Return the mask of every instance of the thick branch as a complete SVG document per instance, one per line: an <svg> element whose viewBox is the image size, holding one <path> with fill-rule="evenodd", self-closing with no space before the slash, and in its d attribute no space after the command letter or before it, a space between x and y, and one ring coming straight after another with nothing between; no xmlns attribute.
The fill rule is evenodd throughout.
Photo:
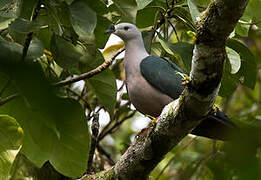
<svg viewBox="0 0 261 180"><path fill-rule="evenodd" d="M246 0L214 0L209 6L206 11L202 13L197 24L197 40L194 48L192 62L192 69L190 75L190 82L183 92L179 99L176 100L165 107L155 127L151 127L138 138L127 150L116 164L114 169L116 178L123 179L146 179L155 166L163 159L165 155L199 124L201 120L207 116L213 105L218 92L222 75L223 63L226 56L225 47L225 41L236 25L237 21L242 15L248 1Z"/></svg>

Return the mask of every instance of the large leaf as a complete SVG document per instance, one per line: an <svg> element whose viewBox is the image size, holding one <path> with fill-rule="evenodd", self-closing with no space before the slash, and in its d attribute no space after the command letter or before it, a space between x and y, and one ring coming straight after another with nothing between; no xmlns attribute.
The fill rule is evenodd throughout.
<svg viewBox="0 0 261 180"><path fill-rule="evenodd" d="M154 31L142 31L142 35L144 43L144 45L148 53L149 51L149 54L151 50L152 40L155 33Z"/></svg>
<svg viewBox="0 0 261 180"><path fill-rule="evenodd" d="M1 50L0 57L0 67L1 77L5 77L13 81L4 92L3 98L15 93L19 93L20 96L1 106L0 113L8 114L18 120L23 129L25 134L23 144L22 152L33 162L40 167L45 162L49 160L56 170L70 177L78 177L85 172L88 159L88 155L90 144L89 130L86 122L85 121L85 114L79 103L71 99L57 97L53 92L55 91L50 86L48 81L44 76L41 67L38 63L31 63L27 64L19 63L21 55L21 48L19 45L1 40L0 43ZM4 84L2 81L0 84Z"/></svg>
<svg viewBox="0 0 261 180"><path fill-rule="evenodd" d="M108 28L111 23L107 18L106 15L108 15L108 9L105 4L104 1L100 0L95 1L95 3L93 3L93 0L85 0L85 1L91 9L95 11L96 13L97 18L97 22L96 27L94 31L96 43L96 46L99 48L104 48L105 45L108 39L108 35L105 35L104 33L107 28Z"/></svg>
<svg viewBox="0 0 261 180"><path fill-rule="evenodd" d="M27 55L28 56L32 59L35 59L43 55L44 51L44 47L41 41L37 39L33 39L30 44Z"/></svg>
<svg viewBox="0 0 261 180"><path fill-rule="evenodd" d="M0 148L0 152L6 150L15 150L19 148L22 143L23 134L24 134L22 129L15 119L7 115L0 115L0 143L1 141Z"/></svg>
<svg viewBox="0 0 261 180"><path fill-rule="evenodd" d="M12 20L13 22L13 18L9 18L3 17L0 16L0 30L6 29L11 22Z"/></svg>
<svg viewBox="0 0 261 180"><path fill-rule="evenodd" d="M246 9L244 13L244 16L247 16L251 18L253 22L257 23L257 24L260 28L261 11L260 12L261 6L261 0L253 0L249 1L249 2Z"/></svg>
<svg viewBox="0 0 261 180"><path fill-rule="evenodd" d="M113 115L114 110L116 102L116 96L117 92L116 81L115 77L111 70L107 69L100 73L87 80L88 85L89 84L93 91L96 95L101 103L107 109L111 116ZM98 51L96 55L96 59L91 65L90 63L90 68L92 67L96 67L101 64L104 60L101 53Z"/></svg>
<svg viewBox="0 0 261 180"><path fill-rule="evenodd" d="M137 9L137 5L135 0L123 0L125 1L119 0L113 0L113 2L118 8L122 16L121 19L121 21L125 21L133 23L135 23L136 19Z"/></svg>
<svg viewBox="0 0 261 180"><path fill-rule="evenodd" d="M96 26L97 21L96 12L88 6L88 4L83 0L74 0L72 4L70 5L71 17L72 24L74 29L79 36L84 38L87 37L88 37L93 33Z"/></svg>
<svg viewBox="0 0 261 180"><path fill-rule="evenodd" d="M198 20L196 19L199 15L200 13L194 1L195 0L187 0L188 5L191 16L194 23Z"/></svg>
<svg viewBox="0 0 261 180"><path fill-rule="evenodd" d="M157 8L148 6L148 7L145 8L140 10L137 12L137 16L136 25L141 28L147 27L149 26L153 26L155 22L155 20L159 19L160 17L161 16L153 17L157 15L157 11L159 11L159 9ZM152 17L154 18L151 18Z"/></svg>
<svg viewBox="0 0 261 180"><path fill-rule="evenodd" d="M195 3L199 6L205 7L212 1L210 0L194 0Z"/></svg>
<svg viewBox="0 0 261 180"><path fill-rule="evenodd" d="M40 28L42 24L38 20L37 22L35 21L32 22L28 20L20 18L18 18L16 19L10 23L8 29L9 33L14 41L20 43L20 44L24 44L26 38L28 33L30 32L34 32L40 29Z"/></svg>
<svg viewBox="0 0 261 180"><path fill-rule="evenodd" d="M238 72L241 66L241 60L239 54L237 52L230 48L226 47L227 54L231 68L231 74L234 74Z"/></svg>
<svg viewBox="0 0 261 180"><path fill-rule="evenodd" d="M79 62L82 55L84 53L82 48L78 45L76 46L71 43L73 42L68 41L61 37L54 34L51 41L51 51L54 57L54 59L57 64L63 68L67 70L71 73L77 74L80 73L79 70Z"/></svg>
<svg viewBox="0 0 261 180"><path fill-rule="evenodd" d="M231 95L236 89L238 85L239 81L239 77L236 75L232 75L230 72L231 70L229 62L226 62L229 60L226 60L225 65L224 63L223 77L222 75L221 86L219 91L219 95L222 96L222 97Z"/></svg>
<svg viewBox="0 0 261 180"><path fill-rule="evenodd" d="M16 156L19 151L22 144L22 140L24 134L22 129L15 119L7 115L0 115L0 143L1 141L0 148L0 179L8 179L8 176L10 172L12 164Z"/></svg>
<svg viewBox="0 0 261 180"><path fill-rule="evenodd" d="M10 174L11 168L17 154L18 154L19 150L7 150L5 151L0 151L0 178L1 180L5 180L10 179Z"/></svg>
<svg viewBox="0 0 261 180"><path fill-rule="evenodd" d="M161 38L160 36L159 41L164 50L168 53L172 55L174 55L174 53L170 48L167 43L167 41L166 43L162 37Z"/></svg>
<svg viewBox="0 0 261 180"><path fill-rule="evenodd" d="M105 45L108 39L108 35L105 35L104 33L107 28L108 28L111 23L108 19L102 16L97 16L97 25L94 32L96 41L96 44L98 48L104 48Z"/></svg>
<svg viewBox="0 0 261 180"><path fill-rule="evenodd" d="M41 27L42 23L34 21L33 22L25 19L18 18L11 22L9 26L9 30L14 32L21 33L26 33L26 34L30 32L36 31L37 30Z"/></svg>
<svg viewBox="0 0 261 180"><path fill-rule="evenodd" d="M122 41L117 44L114 44L106 48L102 53L105 60L109 60L109 59L113 58L113 57L120 49L124 48L124 42Z"/></svg>
<svg viewBox="0 0 261 180"><path fill-rule="evenodd" d="M19 12L19 17L24 19L31 20L31 19L33 12L33 11L36 6L38 2L38 0L29 0L31 1L25 0L20 0L19 6L19 10L21 10L17 12Z"/></svg>
<svg viewBox="0 0 261 180"><path fill-rule="evenodd" d="M190 72L192 59L194 45L186 42L179 42L177 43L172 44L168 43L168 44L171 50L175 53L179 54L182 59L184 64L187 71L188 72Z"/></svg>
<svg viewBox="0 0 261 180"><path fill-rule="evenodd" d="M189 28L194 31L196 31L196 28L194 23L189 12L184 8L182 7L175 7L173 11L174 18L175 16L177 20L185 25Z"/></svg>
<svg viewBox="0 0 261 180"><path fill-rule="evenodd" d="M243 85L253 89L255 87L257 70L255 59L254 55L252 53L244 44L239 41L235 39L229 39L227 42L227 46L234 50L240 55L241 61L241 67L238 73L237 74L243 77Z"/></svg>
<svg viewBox="0 0 261 180"><path fill-rule="evenodd" d="M137 6L137 10L143 9L144 8L154 0L136 0Z"/></svg>

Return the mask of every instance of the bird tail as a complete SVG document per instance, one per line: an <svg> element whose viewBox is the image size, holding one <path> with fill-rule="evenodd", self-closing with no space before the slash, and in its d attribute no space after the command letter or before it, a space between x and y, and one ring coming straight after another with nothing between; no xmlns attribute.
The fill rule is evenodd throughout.
<svg viewBox="0 0 261 180"><path fill-rule="evenodd" d="M192 134L196 135L210 138L218 140L222 140L224 141L228 140L232 137L232 133L235 133L237 128L237 126L221 111L217 108L216 107L216 112L212 115L210 115L199 124L191 133Z"/></svg>

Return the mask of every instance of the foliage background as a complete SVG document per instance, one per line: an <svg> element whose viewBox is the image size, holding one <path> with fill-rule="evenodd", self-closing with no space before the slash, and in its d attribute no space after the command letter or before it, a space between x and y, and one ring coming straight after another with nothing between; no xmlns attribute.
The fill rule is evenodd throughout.
<svg viewBox="0 0 261 180"><path fill-rule="evenodd" d="M111 23L128 22L135 23L142 31L146 48L151 54L167 57L181 67L185 72L189 73L196 29L195 22L199 13L205 10L211 0L125 0L99 1L87 0L12 0L0 0L0 7L0 143L0 179L17 179L42 178L61 179L65 176L75 178L83 175L89 163L88 172L97 172L113 165L131 142L137 132L133 127L137 121L148 121L134 110L131 106L126 92L122 91L124 78L122 58L114 60L110 67L92 77L78 83L58 87L55 83L90 71L107 61L112 60L117 52L123 48L123 43L117 43L108 47L102 51L108 39L104 32ZM261 34L260 28L261 24L261 0L251 0L247 8L227 42L227 56L217 104L235 122L242 128L242 132L230 143L225 143L204 138L188 136L166 156L150 175L150 179L260 179L261 167L260 163L261 153L260 147L261 113L261 76L260 72ZM103 125L104 119L100 116L100 123L99 134L96 139L96 149L94 159L88 163L88 158L92 157L91 136L95 129L91 130L90 125L98 119L98 114L106 111L109 115L109 122Z"/></svg>

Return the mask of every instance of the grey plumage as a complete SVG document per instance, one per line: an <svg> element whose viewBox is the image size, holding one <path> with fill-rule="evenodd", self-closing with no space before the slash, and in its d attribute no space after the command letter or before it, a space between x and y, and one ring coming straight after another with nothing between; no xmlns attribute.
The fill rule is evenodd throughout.
<svg viewBox="0 0 261 180"><path fill-rule="evenodd" d="M135 25L127 23L122 23L111 27L106 32L111 32L120 37L124 41L126 50L124 59L124 63L126 78L126 83L129 96L132 103L136 108L136 109L144 114L150 115L155 117L159 116L164 106L176 99L177 99L182 92L184 88L182 85L182 76L176 72L185 73L172 62L162 58L149 55L145 49L141 33L140 32ZM217 110L216 115L210 115L207 119L203 120L201 124L194 129L192 133L198 135L223 140L227 139L226 133L235 127L234 123L230 120L227 117L223 112Z"/></svg>

